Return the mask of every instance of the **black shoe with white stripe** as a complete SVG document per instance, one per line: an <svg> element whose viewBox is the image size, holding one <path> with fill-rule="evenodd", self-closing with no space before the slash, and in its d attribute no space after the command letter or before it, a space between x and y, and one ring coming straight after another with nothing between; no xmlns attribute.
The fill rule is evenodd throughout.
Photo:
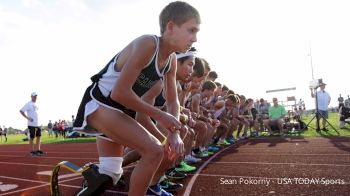
<svg viewBox="0 0 350 196"><path fill-rule="evenodd" d="M83 175L85 180L83 184L83 189L76 195L79 196L91 196L100 195L104 193L106 189L107 189L113 185L113 181L112 178L107 175L103 174L100 174L98 170L98 166L92 164L89 169L88 169L81 174Z"/></svg>

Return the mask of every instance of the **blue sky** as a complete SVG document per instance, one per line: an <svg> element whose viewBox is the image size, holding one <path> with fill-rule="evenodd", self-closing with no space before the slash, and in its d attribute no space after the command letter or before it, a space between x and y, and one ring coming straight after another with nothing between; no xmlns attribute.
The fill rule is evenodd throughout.
<svg viewBox="0 0 350 196"><path fill-rule="evenodd" d="M35 90L38 94L38 101L40 120L42 124L47 124L48 120L70 119L71 115L76 113L83 93L90 82L89 78L103 67L111 57L136 37L145 34L159 34L158 15L162 8L171 1L163 0L152 1L140 0L73 0L54 0L50 1L38 0L0 0L0 67L1 101L0 124L23 129L27 126L25 120L18 111L30 98L30 93ZM252 98L267 98L270 102L273 96L285 101L288 95L304 99L309 109L315 107L308 86L312 78L309 51L311 46L315 79L322 78L328 84L326 89L332 96L331 106L337 105L337 99L340 93L346 98L350 91L347 82L348 74L346 70L350 63L350 31L349 27L350 7L346 1L334 0L300 0L288 1L284 0L208 1L192 0L188 2L195 6L201 14L202 20L201 30L198 35L198 42L194 45L199 51L199 56L206 58L219 76L218 81L223 83L236 92ZM266 90L285 88L296 87L295 91L266 94Z"/></svg>

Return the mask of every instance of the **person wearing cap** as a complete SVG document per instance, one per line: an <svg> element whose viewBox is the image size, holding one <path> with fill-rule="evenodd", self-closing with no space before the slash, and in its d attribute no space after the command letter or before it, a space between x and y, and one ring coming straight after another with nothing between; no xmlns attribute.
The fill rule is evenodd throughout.
<svg viewBox="0 0 350 196"><path fill-rule="evenodd" d="M328 105L330 104L331 98L328 92L325 91L325 88L326 84L322 82L319 84L320 90L315 93L317 94L316 96L312 88L310 88L311 92L311 97L314 98L317 96L317 103L318 113L316 113L318 119L319 118L321 117L319 115L321 114L322 121L323 131L327 131L326 126L326 120L328 117ZM316 131L320 131L319 123L316 122Z"/></svg>
<svg viewBox="0 0 350 196"><path fill-rule="evenodd" d="M23 117L27 119L27 123L30 136L29 145L30 143L31 151L31 155L42 155L43 153L40 148L41 129L39 126L38 118L38 114L37 112L38 108L36 104L37 97L37 93L33 92L31 95L31 99L32 100L27 103L20 109L20 113L21 113ZM33 141L35 137L36 139L36 146Z"/></svg>

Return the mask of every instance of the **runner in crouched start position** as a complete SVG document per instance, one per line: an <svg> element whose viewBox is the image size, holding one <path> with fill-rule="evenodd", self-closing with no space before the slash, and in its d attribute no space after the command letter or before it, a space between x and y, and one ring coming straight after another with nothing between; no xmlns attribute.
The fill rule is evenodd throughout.
<svg viewBox="0 0 350 196"><path fill-rule="evenodd" d="M137 38L128 45L110 61L102 71L92 77L92 85L87 88L80 106L74 126L74 130L93 135L98 135L97 142L100 163L98 171L86 171L84 176L88 183L98 184L94 190L87 188L82 190L79 195L95 195L104 191L106 183L116 183L122 174L122 160L124 146L128 146L140 153L141 157L130 178L129 195L156 195L171 195L163 190L156 184L152 186L151 181L161 162L164 150L168 152L170 158L174 159L183 153L183 144L178 131L181 127L179 120L179 104L176 89L176 57L174 51L185 52L190 49L196 38L200 23L200 17L198 11L188 3L177 1L169 4L162 11L159 18L160 20L161 36L145 35ZM166 141L160 141L155 137L144 127L134 119L135 112L144 114L155 120L168 130ZM159 80L163 82L167 107L167 113L142 100L141 97L154 87Z"/></svg>

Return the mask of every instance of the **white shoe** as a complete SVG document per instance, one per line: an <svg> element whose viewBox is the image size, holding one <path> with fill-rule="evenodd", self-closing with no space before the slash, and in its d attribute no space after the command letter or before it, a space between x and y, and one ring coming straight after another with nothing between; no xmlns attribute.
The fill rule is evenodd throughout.
<svg viewBox="0 0 350 196"><path fill-rule="evenodd" d="M201 159L199 158L197 158L191 155L186 155L184 159L186 161L184 162L191 163L197 163L201 161Z"/></svg>

